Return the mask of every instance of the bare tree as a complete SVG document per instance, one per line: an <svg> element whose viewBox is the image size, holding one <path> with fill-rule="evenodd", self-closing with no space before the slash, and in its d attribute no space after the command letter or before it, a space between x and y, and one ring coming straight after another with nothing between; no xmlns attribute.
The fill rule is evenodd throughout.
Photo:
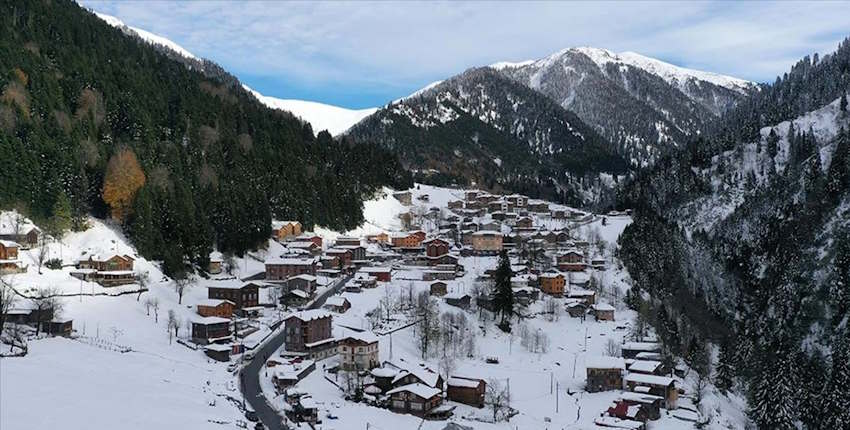
<svg viewBox="0 0 850 430"><path fill-rule="evenodd" d="M619 344L613 339L609 338L606 342L604 352L606 356L619 357L621 353L621 348Z"/></svg>
<svg viewBox="0 0 850 430"><path fill-rule="evenodd" d="M6 317L9 311L17 300L17 294L13 287L13 278L11 277L0 277L0 333L2 333Z"/></svg>
<svg viewBox="0 0 850 430"><path fill-rule="evenodd" d="M143 303L145 307L146 311L146 316L150 316L150 311L153 305L153 298L149 297L147 297Z"/></svg>
<svg viewBox="0 0 850 430"><path fill-rule="evenodd" d="M159 307L160 307L158 298L155 297L151 299L151 308L153 309L155 317L155 323L158 323L158 313Z"/></svg>
<svg viewBox="0 0 850 430"><path fill-rule="evenodd" d="M224 254L224 259L223 264L225 272L229 275L233 275L234 270L239 266L233 254L229 253Z"/></svg>
<svg viewBox="0 0 850 430"><path fill-rule="evenodd" d="M485 403L492 410L494 423L495 422L499 421L500 414L504 415L510 408L510 394L507 388L503 387L500 381L496 379L490 379L487 383L485 393Z"/></svg>
<svg viewBox="0 0 850 430"><path fill-rule="evenodd" d="M38 274L42 275L42 268L47 259L49 252L47 245L47 234L41 234L39 240L38 247L31 252L35 252L35 259L38 271Z"/></svg>
<svg viewBox="0 0 850 430"><path fill-rule="evenodd" d="M423 358L425 358L433 346L438 342L440 333L439 328L439 309L435 299L431 298L428 291L422 291L418 297L416 313L416 317L420 319L418 345Z"/></svg>
<svg viewBox="0 0 850 430"><path fill-rule="evenodd" d="M42 324L60 316L63 309L64 304L58 296L60 292L56 287L46 287L38 290L35 297L30 298L33 306L33 310L36 315L36 336L40 333Z"/></svg>
<svg viewBox="0 0 850 430"><path fill-rule="evenodd" d="M167 331L169 338L169 342L171 345L173 337L177 336L179 329L181 325L180 321L177 317L173 309L168 311Z"/></svg>
<svg viewBox="0 0 850 430"><path fill-rule="evenodd" d="M454 357L450 355L444 355L439 361L439 367L440 371L444 376L445 380L448 380L454 371L456 367L456 363Z"/></svg>
<svg viewBox="0 0 850 430"><path fill-rule="evenodd" d="M194 280L188 276L184 278L178 278L174 280L174 287L175 291L178 295L178 304L182 304L182 299L186 291L194 284Z"/></svg>

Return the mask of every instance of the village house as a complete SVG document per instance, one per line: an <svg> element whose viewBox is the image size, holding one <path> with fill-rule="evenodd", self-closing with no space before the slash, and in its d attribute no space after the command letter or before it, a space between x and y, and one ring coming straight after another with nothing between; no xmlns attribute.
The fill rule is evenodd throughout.
<svg viewBox="0 0 850 430"><path fill-rule="evenodd" d="M213 343L205 346L204 348L204 352L208 357L221 362L227 362L230 360L230 356L233 350L233 345Z"/></svg>
<svg viewBox="0 0 850 430"><path fill-rule="evenodd" d="M292 362L279 364L274 366L272 372L272 381L278 393L282 393L287 389L296 385L301 380L315 370L315 361L311 360L293 360Z"/></svg>
<svg viewBox="0 0 850 430"><path fill-rule="evenodd" d="M67 337L71 335L73 331L73 320L67 319L54 318L50 320L43 322L41 327L44 333L55 336L60 336Z"/></svg>
<svg viewBox="0 0 850 430"><path fill-rule="evenodd" d="M332 296L327 299L325 303L324 308L337 313L344 313L351 308L351 303L345 297L339 296Z"/></svg>
<svg viewBox="0 0 850 430"><path fill-rule="evenodd" d="M533 227L533 219L530 217L525 216L527 217L521 217L517 219L515 224L516 228L521 229L532 229Z"/></svg>
<svg viewBox="0 0 850 430"><path fill-rule="evenodd" d="M72 272L72 276L85 280L92 280L106 287L131 284L136 281L133 269L134 265L134 258L128 255L108 254L91 254L86 257L82 257L78 260L76 265L77 271Z"/></svg>
<svg viewBox="0 0 850 430"><path fill-rule="evenodd" d="M352 266L352 262L354 259L353 253L350 249L346 249L335 247L336 248L331 248L325 251L325 255L331 257L337 258L338 264L338 268L348 268Z"/></svg>
<svg viewBox="0 0 850 430"><path fill-rule="evenodd" d="M17 214L13 212L6 212L0 218L0 240L17 243L21 249L28 249L37 247L41 232L36 226L22 217L19 220Z"/></svg>
<svg viewBox="0 0 850 430"><path fill-rule="evenodd" d="M335 247L350 246L361 246L361 240L359 237L347 236L339 236L335 241Z"/></svg>
<svg viewBox="0 0 850 430"><path fill-rule="evenodd" d="M421 243L424 245L426 250L426 254L428 258L438 258L449 253L449 243L443 239L437 238L431 238L433 239L426 240Z"/></svg>
<svg viewBox="0 0 850 430"><path fill-rule="evenodd" d="M367 273L357 272L353 278L352 278L351 282L355 283L362 288L377 288L377 278Z"/></svg>
<svg viewBox="0 0 850 430"><path fill-rule="evenodd" d="M231 320L219 317L206 317L196 316L191 321L192 326L191 329L193 342L200 344L208 344L232 339L230 327Z"/></svg>
<svg viewBox="0 0 850 430"><path fill-rule="evenodd" d="M463 209L464 207L464 202L460 200L453 200L448 202L447 203L447 208L451 210L458 209Z"/></svg>
<svg viewBox="0 0 850 430"><path fill-rule="evenodd" d="M471 295L464 293L453 292L446 295L444 297L446 304L464 309L468 309L471 304Z"/></svg>
<svg viewBox="0 0 850 430"><path fill-rule="evenodd" d="M594 304L590 306L591 311L595 317L596 321L614 321L615 308L607 303L600 303L598 304Z"/></svg>
<svg viewBox="0 0 850 430"><path fill-rule="evenodd" d="M224 260L223 256L219 251L214 251L209 254L209 261L207 271L210 274L220 274L222 271L222 264Z"/></svg>
<svg viewBox="0 0 850 430"><path fill-rule="evenodd" d="M351 255L351 263L362 262L366 261L366 250L364 246L358 245L337 245L334 249L339 249L346 250L350 251Z"/></svg>
<svg viewBox="0 0 850 430"><path fill-rule="evenodd" d="M384 267L362 267L359 271L375 277L377 281L384 282L391 282L391 274L392 268L388 266Z"/></svg>
<svg viewBox="0 0 850 430"><path fill-rule="evenodd" d="M630 359L637 358L637 355L641 353L661 353L661 348L660 344L653 342L625 342L621 349L623 358Z"/></svg>
<svg viewBox="0 0 850 430"><path fill-rule="evenodd" d="M21 262L18 257L19 244L8 240L0 240L0 274L5 274L22 272L26 269L22 267Z"/></svg>
<svg viewBox="0 0 850 430"><path fill-rule="evenodd" d="M590 356L585 359L585 364L587 376L586 385L586 390L592 393L596 392L623 389L623 378L625 371L625 361L623 358L602 356Z"/></svg>
<svg viewBox="0 0 850 430"><path fill-rule="evenodd" d="M338 270L340 266L340 261L339 257L327 254L320 257L320 263L322 270ZM319 272L317 269L317 273Z"/></svg>
<svg viewBox="0 0 850 430"><path fill-rule="evenodd" d="M659 396L663 398L662 407L669 409L677 409L678 391L676 388L674 379L668 377L632 372L626 376L625 381L630 391L643 391L647 394ZM646 390L639 390L642 386Z"/></svg>
<svg viewBox="0 0 850 430"><path fill-rule="evenodd" d="M660 413L661 405L663 401L662 397L644 393L624 392L620 396L620 401L624 402L629 405L638 405L642 406L646 413L649 420L655 420L660 419Z"/></svg>
<svg viewBox="0 0 850 430"><path fill-rule="evenodd" d="M500 252L502 248L503 237L501 233L493 231L481 231L481 230L472 234L471 244L475 253L483 255L490 254L496 254Z"/></svg>
<svg viewBox="0 0 850 430"><path fill-rule="evenodd" d="M596 292L592 290L588 290L579 288L569 288L566 294L567 297L571 299L575 299L579 300L583 302L588 306L593 305L596 301Z"/></svg>
<svg viewBox="0 0 850 430"><path fill-rule="evenodd" d="M559 270L566 271L578 272L586 270L587 265L584 258L584 254L577 250L568 250L557 256L557 263Z"/></svg>
<svg viewBox="0 0 850 430"><path fill-rule="evenodd" d="M417 365L404 362L385 362L383 367L391 367L399 370L391 382L394 388L415 383L420 383L426 386L438 389L442 391L444 387L444 381L441 375L425 365L421 363Z"/></svg>
<svg viewBox="0 0 850 430"><path fill-rule="evenodd" d="M456 277L456 271L452 269L453 270L427 270L422 272L422 281L447 280L454 280Z"/></svg>
<svg viewBox="0 0 850 430"><path fill-rule="evenodd" d="M235 284L220 284L208 287L208 299L219 299L232 301L235 309L240 309L258 306L259 302L259 286L254 283L246 283L241 285Z"/></svg>
<svg viewBox="0 0 850 430"><path fill-rule="evenodd" d="M543 201L539 200L529 199L526 206L529 212L538 213L549 213L549 204Z"/></svg>
<svg viewBox="0 0 850 430"><path fill-rule="evenodd" d="M316 260L313 258L270 258L265 261L266 275L266 280L285 280L292 276L303 274L315 275L317 268Z"/></svg>
<svg viewBox="0 0 850 430"><path fill-rule="evenodd" d="M287 280L287 287L289 291L298 290L302 291L308 295L306 296L311 296L315 293L317 286L317 277L313 275L305 274L293 276Z"/></svg>
<svg viewBox="0 0 850 430"><path fill-rule="evenodd" d="M390 398L390 405L391 409L397 412L408 413L421 416L426 414L433 409L442 403L441 390L424 385L424 384L415 383L395 388L386 393Z"/></svg>
<svg viewBox="0 0 850 430"><path fill-rule="evenodd" d="M636 360L630 363L632 364L627 364L628 370L632 372L661 376L663 372L663 368L662 363L658 361L646 360Z"/></svg>
<svg viewBox="0 0 850 430"><path fill-rule="evenodd" d="M305 240L307 241L295 240L286 243L287 249L296 251L302 251L305 253L312 255L317 255L321 253L321 247L317 245L314 241Z"/></svg>
<svg viewBox="0 0 850 430"><path fill-rule="evenodd" d="M447 293L447 283L440 281L436 281L431 283L429 288L431 296L445 296Z"/></svg>
<svg viewBox="0 0 850 430"><path fill-rule="evenodd" d="M338 347L338 352L340 356L340 364L343 370L371 370L375 368L380 364L379 357L379 341L377 336L370 332L355 332L339 340Z"/></svg>
<svg viewBox="0 0 850 430"><path fill-rule="evenodd" d="M333 338L332 337L331 327L332 323L332 318L331 314L323 310L306 310L291 314L284 320L285 342L286 351L303 352L307 350L307 345Z"/></svg>
<svg viewBox="0 0 850 430"><path fill-rule="evenodd" d="M302 234L302 226L300 222L296 221L272 221L272 233L273 237L279 240L284 240L296 237Z"/></svg>
<svg viewBox="0 0 850 430"><path fill-rule="evenodd" d="M481 379L456 376L452 376L446 381L447 391L447 398L450 400L481 408L484 404L486 386L486 382Z"/></svg>
<svg viewBox="0 0 850 430"><path fill-rule="evenodd" d="M367 235L366 238L367 242L374 243L382 244L386 244L390 243L388 234L384 232L379 233Z"/></svg>
<svg viewBox="0 0 850 430"><path fill-rule="evenodd" d="M280 299L281 304L284 304L289 306L298 307L305 305L310 300L311 296L310 294L302 290L298 289L292 289L285 293Z"/></svg>
<svg viewBox="0 0 850 430"><path fill-rule="evenodd" d="M323 245L323 241L322 237L312 232L306 232L296 237L296 241L308 241L314 243L320 250Z"/></svg>
<svg viewBox="0 0 850 430"><path fill-rule="evenodd" d="M621 401L616 401L608 408L606 412L609 416L625 420L636 421L645 423L649 418L648 411L644 409L642 405L638 404L630 404L627 402L620 400Z"/></svg>
<svg viewBox="0 0 850 430"><path fill-rule="evenodd" d="M538 280L542 291L547 294L558 297L563 296L565 287L565 277L560 273L543 273L538 276Z"/></svg>
<svg viewBox="0 0 850 430"><path fill-rule="evenodd" d="M223 299L207 299L197 302L197 313L204 317L213 317L230 318L233 314L235 303L229 300Z"/></svg>
<svg viewBox="0 0 850 430"><path fill-rule="evenodd" d="M583 301L576 299L566 299L571 301L569 301L565 304L567 312L571 317L576 318L583 318L586 314L588 309L588 305Z"/></svg>

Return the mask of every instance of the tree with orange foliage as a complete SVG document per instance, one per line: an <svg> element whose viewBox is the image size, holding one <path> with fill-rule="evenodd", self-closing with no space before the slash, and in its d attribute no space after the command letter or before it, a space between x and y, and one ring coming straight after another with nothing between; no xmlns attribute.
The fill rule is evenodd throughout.
<svg viewBox="0 0 850 430"><path fill-rule="evenodd" d="M124 220L137 192L145 183L145 175L134 152L129 147L120 150L111 157L108 163L103 188L103 199L111 208L112 218L118 221Z"/></svg>

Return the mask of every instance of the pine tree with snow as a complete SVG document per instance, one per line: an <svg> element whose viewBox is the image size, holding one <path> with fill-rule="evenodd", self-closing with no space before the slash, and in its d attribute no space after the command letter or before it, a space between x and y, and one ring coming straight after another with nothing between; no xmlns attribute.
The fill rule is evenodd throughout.
<svg viewBox="0 0 850 430"><path fill-rule="evenodd" d="M734 354L730 341L725 340L721 343L718 358L714 383L716 387L724 394L734 386L735 371Z"/></svg>
<svg viewBox="0 0 850 430"><path fill-rule="evenodd" d="M850 328L845 325L834 337L833 343L832 364L829 380L824 389L822 397L823 403L823 429L841 429L846 428L850 422L850 409L847 404L850 394Z"/></svg>
<svg viewBox="0 0 850 430"><path fill-rule="evenodd" d="M839 105L840 108L840 112L845 113L847 112L847 106L848 104L846 91L841 97Z"/></svg>
<svg viewBox="0 0 850 430"><path fill-rule="evenodd" d="M775 158L778 152L778 146L779 138L774 129L772 127L767 139L767 153L771 160Z"/></svg>
<svg viewBox="0 0 850 430"><path fill-rule="evenodd" d="M836 253L833 263L833 274L834 278L830 290L830 300L833 310L833 325L837 326L841 324L848 325L850 321L846 321L850 316L850 232L846 230L836 235Z"/></svg>
<svg viewBox="0 0 850 430"><path fill-rule="evenodd" d="M835 146L830 164L826 177L826 193L829 200L834 204L838 203L842 197L850 187L850 133L842 127L836 141Z"/></svg>
<svg viewBox="0 0 850 430"><path fill-rule="evenodd" d="M510 320L513 315L514 307L513 292L511 288L511 281L512 273L510 265L510 261L506 251L503 249L500 254L499 262L494 275L494 305L500 315L499 327L506 332L510 332Z"/></svg>
<svg viewBox="0 0 850 430"><path fill-rule="evenodd" d="M764 346L760 354L759 366L750 387L749 416L761 430L795 430L798 417L798 401L800 397L800 389L797 374L797 365L790 341L782 333L775 335L780 338Z"/></svg>

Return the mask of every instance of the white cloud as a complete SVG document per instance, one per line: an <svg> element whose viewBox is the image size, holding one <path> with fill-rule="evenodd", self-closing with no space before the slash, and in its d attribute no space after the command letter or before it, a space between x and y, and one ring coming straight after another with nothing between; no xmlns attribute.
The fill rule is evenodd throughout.
<svg viewBox="0 0 850 430"><path fill-rule="evenodd" d="M494 3L334 2L185 2L83 1L84 6L116 16L128 24L168 37L196 54L212 59L238 74L263 76L317 88L328 85L383 89L400 97L406 91L471 67L503 60L522 60L542 57L565 47L594 46L619 51L633 51L692 67L766 82L789 68L800 56L814 51L829 52L848 32L847 18L850 14L848 3L739 3L650 2L606 3L541 2Z"/></svg>

